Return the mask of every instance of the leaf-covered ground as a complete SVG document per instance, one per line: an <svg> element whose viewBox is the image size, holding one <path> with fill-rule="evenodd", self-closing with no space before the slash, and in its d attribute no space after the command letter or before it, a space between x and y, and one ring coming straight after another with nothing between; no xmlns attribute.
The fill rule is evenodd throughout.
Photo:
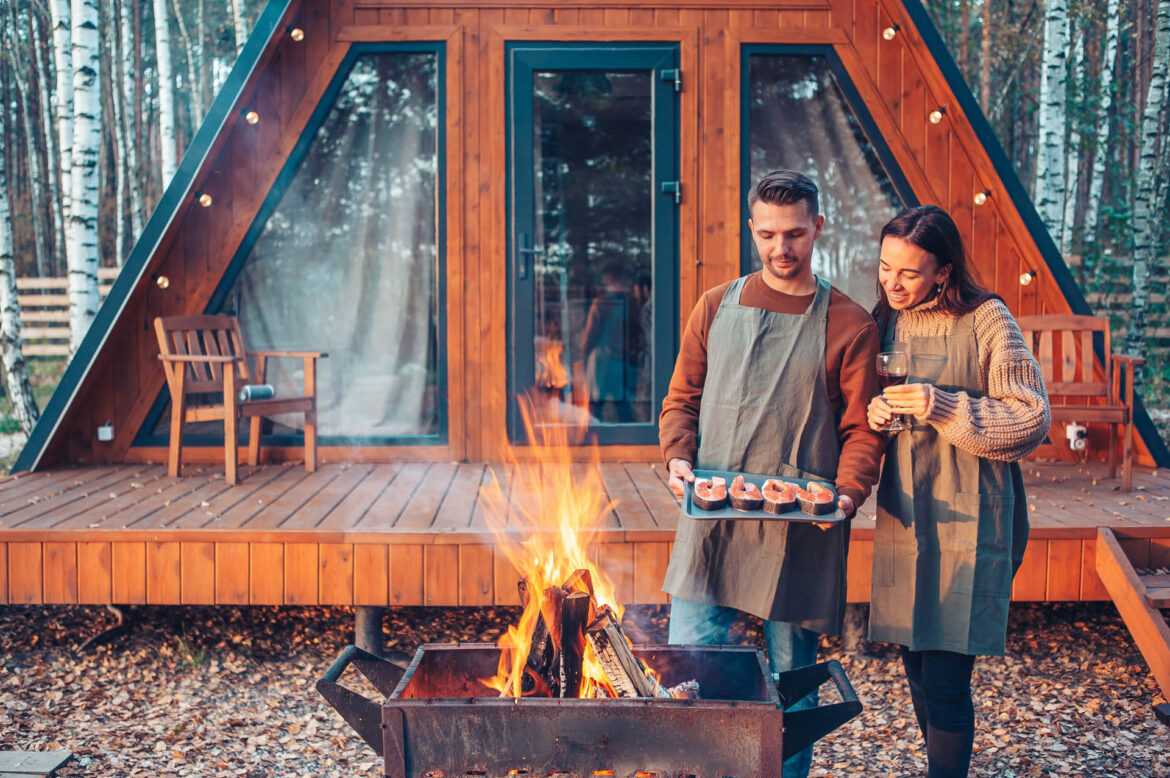
<svg viewBox="0 0 1170 778"><path fill-rule="evenodd" d="M72 749L75 757L57 773L64 776L381 776L380 761L316 693L313 684L352 636L353 610L343 608L147 607L135 609L135 630L79 656L78 644L112 622L112 616L99 607L30 607L0 606L0 750ZM976 664L975 691L979 721L972 776L1170 776L1170 731L1155 720L1150 707L1160 699L1156 685L1111 604L1015 606L1006 658L983 658ZM813 775L915 776L925 774L924 753L898 661L888 646L871 645L871 654L843 652L833 639L823 653L841 660L866 708L860 717L818 743ZM510 608L393 608L386 623L387 644L409 652L422 642L493 641L518 612ZM666 608L637 608L626 616L627 629L638 643L665 642ZM754 627L743 638L760 639Z"/></svg>

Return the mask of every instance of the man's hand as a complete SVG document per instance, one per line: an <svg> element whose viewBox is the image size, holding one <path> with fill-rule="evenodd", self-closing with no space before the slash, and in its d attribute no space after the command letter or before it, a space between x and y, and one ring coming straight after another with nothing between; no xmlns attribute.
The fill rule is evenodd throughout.
<svg viewBox="0 0 1170 778"><path fill-rule="evenodd" d="M885 425L888 424L894 414L890 406L882 396L878 395L873 398L870 402L867 409L867 418L869 426L876 431L885 431Z"/></svg>
<svg viewBox="0 0 1170 778"><path fill-rule="evenodd" d="M839 519L847 518L853 514L855 507L852 498L846 495L840 495L837 504L838 509L836 516ZM833 527L835 523L825 522L816 522L815 525L824 532Z"/></svg>
<svg viewBox="0 0 1170 778"><path fill-rule="evenodd" d="M685 496L685 482L694 482L695 478L691 464L679 458L674 458L669 461L668 466L668 471L669 475L668 486L677 499L682 500Z"/></svg>
<svg viewBox="0 0 1170 778"><path fill-rule="evenodd" d="M916 383L899 386L887 387L883 392L884 400L893 413L906 414L922 418L926 417L933 395L933 386L929 384Z"/></svg>

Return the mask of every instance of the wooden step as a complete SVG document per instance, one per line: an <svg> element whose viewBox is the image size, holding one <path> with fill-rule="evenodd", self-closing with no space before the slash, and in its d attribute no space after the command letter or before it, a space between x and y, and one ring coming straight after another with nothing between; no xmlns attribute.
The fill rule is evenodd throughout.
<svg viewBox="0 0 1170 778"><path fill-rule="evenodd" d="M1170 698L1170 628L1162 614L1147 601L1147 588L1122 548L1113 530L1107 527L1098 527L1095 564L1098 575L1113 601L1160 687L1164 697Z"/></svg>
<svg viewBox="0 0 1170 778"><path fill-rule="evenodd" d="M1170 608L1170 575L1162 574L1138 575L1145 588L1145 599L1152 607L1161 609Z"/></svg>

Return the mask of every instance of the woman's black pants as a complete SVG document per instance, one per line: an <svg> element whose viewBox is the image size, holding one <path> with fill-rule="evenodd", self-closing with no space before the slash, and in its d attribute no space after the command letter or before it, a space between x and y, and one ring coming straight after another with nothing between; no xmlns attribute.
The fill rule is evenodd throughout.
<svg viewBox="0 0 1170 778"><path fill-rule="evenodd" d="M975 656L944 651L912 651L902 646L902 659L909 684L914 711L926 742L928 763L928 778L967 778L974 736L974 709L971 692L971 678Z"/></svg>

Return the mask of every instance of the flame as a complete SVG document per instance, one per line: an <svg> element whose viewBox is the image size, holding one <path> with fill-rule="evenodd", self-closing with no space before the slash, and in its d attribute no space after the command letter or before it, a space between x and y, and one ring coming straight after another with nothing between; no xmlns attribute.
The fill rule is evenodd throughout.
<svg viewBox="0 0 1170 778"><path fill-rule="evenodd" d="M497 676L481 682L505 696L519 697L531 640L539 622L543 591L564 584L576 570L587 570L591 576L595 605L608 604L620 620L623 611L611 580L593 563L588 549L615 503L609 502L601 480L599 450L594 446L589 464L572 461L572 444L582 431L573 425L558 423L549 424L538 418L539 408L528 395L519 397L519 405L534 461L513 469L508 495L493 470L491 483L481 487L480 496L488 526L496 537L496 544L527 584L529 598L520 618L498 641L501 655ZM613 696L613 689L589 644L585 646L581 697L599 696L599 690Z"/></svg>
<svg viewBox="0 0 1170 778"><path fill-rule="evenodd" d="M565 388L569 382L568 372L562 360L565 345L559 340L539 336L535 338L536 364L535 379L536 385L542 388L559 390Z"/></svg>

